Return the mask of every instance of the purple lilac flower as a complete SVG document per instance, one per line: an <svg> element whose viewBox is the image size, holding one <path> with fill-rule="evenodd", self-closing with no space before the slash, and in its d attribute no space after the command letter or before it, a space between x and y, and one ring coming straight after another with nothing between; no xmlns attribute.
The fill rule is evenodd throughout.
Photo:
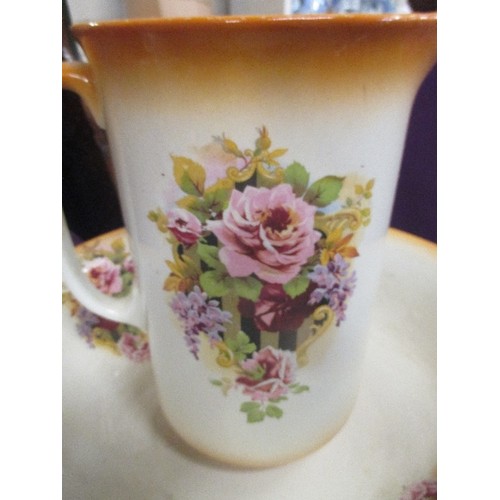
<svg viewBox="0 0 500 500"><path fill-rule="evenodd" d="M94 314L90 311L84 307L80 305L76 313L77 319L78 317L77 330L78 334L84 338L89 345L93 345L92 340L92 330L95 326L99 324L99 317Z"/></svg>
<svg viewBox="0 0 500 500"><path fill-rule="evenodd" d="M220 335L226 330L222 323L230 322L232 316L229 312L220 310L218 300L209 300L207 294L201 291L199 287L195 286L193 290L187 294L178 292L170 303L173 311L184 324L185 340L190 351L198 360L199 340L200 331L206 333L212 343L222 340Z"/></svg>
<svg viewBox="0 0 500 500"><path fill-rule="evenodd" d="M317 304L325 300L335 313L337 320L337 327L345 318L345 312L347 308L347 300L353 293L356 281L356 275L354 271L348 276L349 265L340 254L336 254L333 259L326 266L320 265L316 265L309 277L318 287L312 292L308 303L312 305Z"/></svg>

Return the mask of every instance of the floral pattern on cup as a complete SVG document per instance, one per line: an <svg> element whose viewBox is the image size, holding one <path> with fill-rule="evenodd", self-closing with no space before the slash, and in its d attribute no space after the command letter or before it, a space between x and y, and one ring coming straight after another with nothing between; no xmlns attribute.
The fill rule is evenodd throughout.
<svg viewBox="0 0 500 500"><path fill-rule="evenodd" d="M69 291L63 290L63 303L68 309L76 321L77 332L87 343L91 348L100 347L105 348L118 355L122 355L135 362L142 362L150 359L148 334L133 326L109 320L96 315L81 305L72 295ZM105 237L86 243L76 249L82 261L82 268L92 283L101 291L106 294L118 297L126 296L131 290L135 270L133 261L128 250L126 238L121 236L108 241Z"/></svg>
<svg viewBox="0 0 500 500"><path fill-rule="evenodd" d="M428 500L437 499L437 480L433 479L428 480L424 480L413 484L407 488L405 490L403 494L399 500Z"/></svg>
<svg viewBox="0 0 500 500"><path fill-rule="evenodd" d="M186 346L195 360L200 360L207 344L209 354L227 374L210 380L226 394L234 388L248 399L240 408L250 422L261 422L265 417L280 418L284 415L280 404L292 395L308 391L309 387L298 382L296 373L308 362L307 349L332 323L338 328L347 317L349 301L355 291L357 276L352 263L359 253L355 242L363 228L370 223L371 210L369 206L375 181L329 175L313 180L307 168L296 161L283 166L279 161L288 151L283 148L272 149L268 129L261 127L253 148L242 149L224 134L199 150L208 154L199 161L183 156L172 156L173 174L179 195L174 209L158 208L149 212L148 217L165 236L172 252L164 287L171 295L169 306L182 324Z"/></svg>

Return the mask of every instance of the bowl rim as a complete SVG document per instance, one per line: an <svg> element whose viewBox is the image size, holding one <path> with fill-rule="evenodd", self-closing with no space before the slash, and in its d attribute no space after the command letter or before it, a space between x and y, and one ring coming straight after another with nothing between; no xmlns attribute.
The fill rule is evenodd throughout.
<svg viewBox="0 0 500 500"><path fill-rule="evenodd" d="M306 26L323 27L334 25L357 26L361 27L380 24L435 24L437 20L437 12L423 13L412 12L403 14L389 13L376 14L366 13L329 13L325 14L259 15L218 16L188 17L135 18L84 22L73 25L72 30L78 35L95 32L130 30L139 31L184 30L202 28L212 28L240 29L261 27L280 26L288 28L305 28Z"/></svg>

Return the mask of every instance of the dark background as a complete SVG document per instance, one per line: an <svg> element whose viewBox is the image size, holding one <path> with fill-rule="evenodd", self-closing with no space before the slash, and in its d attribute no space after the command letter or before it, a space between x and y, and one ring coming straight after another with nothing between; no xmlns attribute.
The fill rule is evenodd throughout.
<svg viewBox="0 0 500 500"><path fill-rule="evenodd" d="M420 236L433 242L437 242L437 118L437 67L435 66L424 81L417 96L413 109L408 131L391 223L392 226Z"/></svg>

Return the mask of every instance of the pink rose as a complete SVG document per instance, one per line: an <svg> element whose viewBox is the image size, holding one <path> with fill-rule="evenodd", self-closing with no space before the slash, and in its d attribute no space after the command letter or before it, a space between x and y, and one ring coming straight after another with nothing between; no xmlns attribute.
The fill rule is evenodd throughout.
<svg viewBox="0 0 500 500"><path fill-rule="evenodd" d="M120 293L123 288L123 284L121 276L121 268L119 265L115 264L107 257L99 257L89 262L85 265L85 269L87 272L90 279L97 288L104 293L109 294L113 294Z"/></svg>
<svg viewBox="0 0 500 500"><path fill-rule="evenodd" d="M240 363L240 367L244 370L244 374L236 379L236 382L244 386L243 390L244 394L250 395L252 400L263 403L269 400L276 399L284 395L288 392L288 385L294 382L297 367L293 354L289 351L282 351L270 346L268 346L253 354L253 357Z"/></svg>
<svg viewBox="0 0 500 500"><path fill-rule="evenodd" d="M133 361L140 362L150 359L149 343L144 339L127 332L122 334L122 335L118 343L119 346L124 355Z"/></svg>
<svg viewBox="0 0 500 500"><path fill-rule="evenodd" d="M233 190L228 207L224 212L222 221L209 221L208 226L215 234L223 245L219 253L219 257L226 267L232 277L245 277L254 273L265 282L284 284L293 278L300 272L301 268L314 253L315 244L321 235L313 229L315 208L294 195L290 185L283 184L270 189L247 186L243 192Z"/></svg>
<svg viewBox="0 0 500 500"><path fill-rule="evenodd" d="M168 228L174 235L179 242L188 245L194 244L200 236L202 231L202 225L198 218L186 210L182 209L176 208L171 210L167 213L168 223Z"/></svg>

